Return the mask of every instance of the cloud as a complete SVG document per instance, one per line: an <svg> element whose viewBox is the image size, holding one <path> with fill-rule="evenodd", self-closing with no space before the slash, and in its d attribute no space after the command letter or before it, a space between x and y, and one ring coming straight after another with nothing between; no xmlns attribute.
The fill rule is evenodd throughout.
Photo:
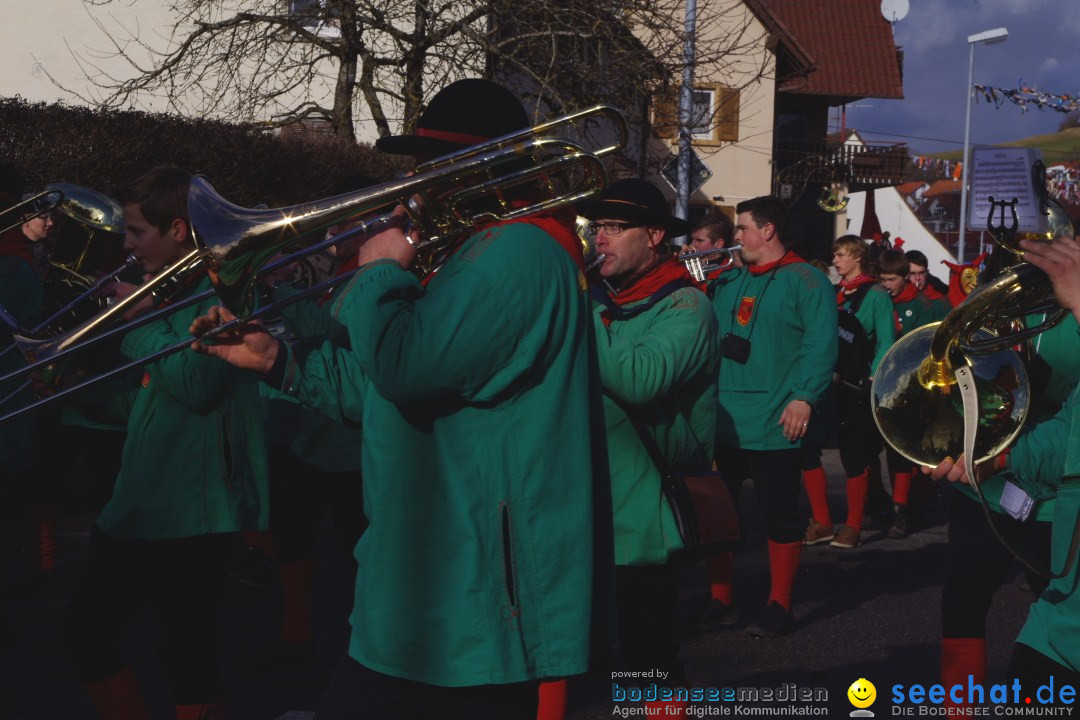
<svg viewBox="0 0 1080 720"><path fill-rule="evenodd" d="M980 16L998 15L1002 14L1023 15L1047 10L1048 0L976 0L974 4ZM1058 3L1050 3L1056 5Z"/></svg>
<svg viewBox="0 0 1080 720"><path fill-rule="evenodd" d="M1047 72L1052 70L1059 65L1059 61L1055 58L1050 57L1045 59L1039 68L1039 72Z"/></svg>

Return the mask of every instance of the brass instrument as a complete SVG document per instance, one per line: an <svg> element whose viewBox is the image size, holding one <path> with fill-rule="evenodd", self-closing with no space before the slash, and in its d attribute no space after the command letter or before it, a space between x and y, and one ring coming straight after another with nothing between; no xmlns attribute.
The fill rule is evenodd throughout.
<svg viewBox="0 0 1080 720"><path fill-rule="evenodd" d="M699 282L705 282L709 273L719 270L726 270L735 264L735 253L741 250L740 244L729 247L715 248L707 250L680 255L678 259L685 264L692 277Z"/></svg>
<svg viewBox="0 0 1080 720"><path fill-rule="evenodd" d="M976 287L963 303L953 309L941 323L925 326L902 337L884 356L875 375L871 389L874 420L886 441L901 455L918 464L936 466L946 457L958 458L965 448L965 411L963 395L974 390L975 396L969 395L968 404L978 403L977 426L970 460L978 464L1000 453L1016 438L1031 406L1026 368L1012 346L1053 326L1065 316L1054 299L1051 285L1043 272L1021 260L1023 253L1014 234L990 224L1000 244L995 252L1008 252L1012 262L994 280ZM1050 242L1074 231L1065 209L1050 200L1048 232L1030 238ZM1048 312L1047 319L1038 326L1018 331L1013 326L1027 314Z"/></svg>
<svg viewBox="0 0 1080 720"><path fill-rule="evenodd" d="M128 309L175 278L206 270L222 303L232 310L238 319L214 329L198 340L206 340L305 297L314 296L350 278L350 274L333 277L279 302L254 309L254 284L269 259L281 252L296 251L277 265L331 246L384 222L388 215L377 217L339 235L297 250L306 236L345 220L404 205L422 236L416 246L426 254L437 252L479 222L511 220L583 200L604 188L607 174L598 158L622 148L628 135L625 120L616 108L601 105L484 143L423 164L409 177L320 201L280 209L247 209L232 204L220 197L204 177L193 177L187 202L197 249L91 320L59 336L46 338L20 337L20 346L31 365L0 378L0 385L44 369L88 347L206 299L212 291L194 295L120 325L119 319ZM542 136L551 130L597 118L610 122L618 141L592 151L566 139ZM138 359L0 417L1 423L20 417L49 402L64 398L86 387L189 347L194 337L145 358ZM508 197L514 189L529 186L531 202L526 204Z"/></svg>
<svg viewBox="0 0 1080 720"><path fill-rule="evenodd" d="M33 219L52 212L64 199L64 193L53 185L44 191L21 201L0 211L0 221L10 223L0 230L0 234L6 233ZM7 216L15 216L14 222Z"/></svg>
<svg viewBox="0 0 1080 720"><path fill-rule="evenodd" d="M202 176L193 178L188 205L191 222L214 286L223 303L239 316L252 310L256 273L272 255L295 248L306 236L343 221L404 205L421 238L416 244L424 267L438 264L438 252L472 226L484 221L503 222L581 201L601 190L606 183L606 172L599 158L622 148L628 136L624 117L612 106L600 105L421 164L413 176L320 201L279 209L247 209L232 204L222 198ZM544 135L555 129L587 122L593 119L609 121L619 141L592 151L566 139ZM509 192L527 186L540 198L527 203L513 202ZM369 227L385 222L385 215L365 223Z"/></svg>

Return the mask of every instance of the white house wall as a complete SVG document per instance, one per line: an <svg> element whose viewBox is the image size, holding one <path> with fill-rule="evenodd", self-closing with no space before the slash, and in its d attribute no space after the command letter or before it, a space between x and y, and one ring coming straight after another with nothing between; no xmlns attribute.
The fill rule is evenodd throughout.
<svg viewBox="0 0 1080 720"><path fill-rule="evenodd" d="M940 265L942 261L957 262L955 258L922 223L907 204L894 186L875 190L875 210L883 232L889 232L892 239L899 237L903 239L903 251L920 250L927 256L930 271L942 280L948 277L948 271ZM849 233L858 234L862 225L866 204L866 191L848 194L848 204L846 208L846 218L842 215L838 217L837 236Z"/></svg>

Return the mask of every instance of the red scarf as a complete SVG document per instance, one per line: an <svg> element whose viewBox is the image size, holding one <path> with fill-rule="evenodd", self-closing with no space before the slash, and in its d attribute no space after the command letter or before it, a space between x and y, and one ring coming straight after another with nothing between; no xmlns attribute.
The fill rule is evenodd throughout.
<svg viewBox="0 0 1080 720"><path fill-rule="evenodd" d="M898 305L904 303L914 300L918 294L917 288L911 283L906 283L904 289L896 296L892 298L894 305Z"/></svg>
<svg viewBox="0 0 1080 720"><path fill-rule="evenodd" d="M763 265L748 265L747 268L751 274L757 276L768 272L779 266L802 262L806 262L806 260L792 251L787 251L780 259Z"/></svg>
<svg viewBox="0 0 1080 720"><path fill-rule="evenodd" d="M937 300L945 297L945 295L939 291L928 281L921 292L930 300Z"/></svg>
<svg viewBox="0 0 1080 720"><path fill-rule="evenodd" d="M612 298L616 305L622 306L649 298L663 287L674 281L685 279L691 282L697 288L702 290L702 285L693 280L685 264L673 257L662 262L643 276L639 278L630 286L621 290Z"/></svg>
<svg viewBox="0 0 1080 720"><path fill-rule="evenodd" d="M839 284L840 288L837 294L837 303L838 307L843 306L849 296L858 288L863 285L877 282L874 278L865 274L861 274L856 277L849 280L842 277Z"/></svg>
<svg viewBox="0 0 1080 720"><path fill-rule="evenodd" d="M10 256L19 257L32 266L36 263L35 262L30 242L23 233L21 224L0 235L0 256Z"/></svg>

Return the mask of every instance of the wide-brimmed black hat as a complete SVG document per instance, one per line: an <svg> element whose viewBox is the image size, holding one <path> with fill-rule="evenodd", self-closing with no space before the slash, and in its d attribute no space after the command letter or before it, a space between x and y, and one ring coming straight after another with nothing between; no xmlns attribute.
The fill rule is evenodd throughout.
<svg viewBox="0 0 1080 720"><path fill-rule="evenodd" d="M662 192L652 184L646 181L637 179L623 179L613 183L593 199L579 204L578 208L582 215L592 220L603 218L638 222L644 225L661 227L672 237L687 235L691 227L689 223L670 214L667 202Z"/></svg>
<svg viewBox="0 0 1080 720"><path fill-rule="evenodd" d="M516 96L504 87L486 79L467 79L457 81L440 90L432 99L418 120L413 134L381 137L376 142L376 147L383 152L405 155L441 156L530 126L528 114Z"/></svg>

